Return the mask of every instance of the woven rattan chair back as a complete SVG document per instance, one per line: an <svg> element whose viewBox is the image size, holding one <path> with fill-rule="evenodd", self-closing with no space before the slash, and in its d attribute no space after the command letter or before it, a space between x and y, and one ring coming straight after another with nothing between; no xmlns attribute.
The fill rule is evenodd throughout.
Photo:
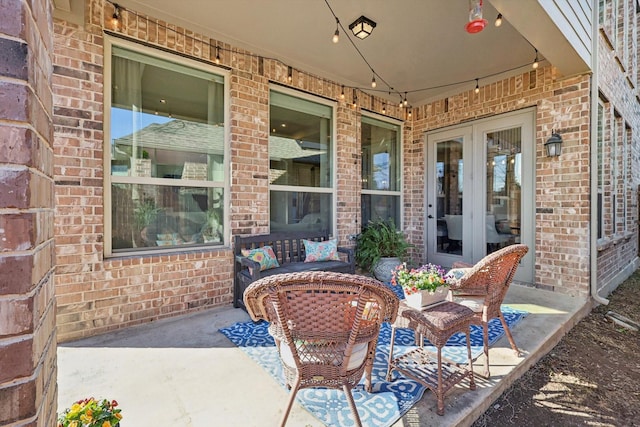
<svg viewBox="0 0 640 427"><path fill-rule="evenodd" d="M281 425L285 425L297 392L303 388L323 387L341 389L345 392L356 425L362 425L350 390L366 375L366 389L371 392L371 373L380 326L384 322L393 322L397 315L399 300L391 289L375 279L353 274L314 271L274 275L257 280L248 287L244 294L244 302L248 312L254 321L264 320L270 322L269 331L276 341L287 385L292 391Z"/></svg>
<svg viewBox="0 0 640 427"><path fill-rule="evenodd" d="M484 376L489 377L488 328L488 322L495 317L500 319L511 346L519 356L520 352L501 312L501 306L521 260L528 251L528 246L521 244L514 244L501 249L486 256L474 265L467 268L461 277L450 279L452 300L464 304L468 301L472 301L473 305L479 301L480 307L471 307L475 313L473 323L483 326L483 334L485 361ZM464 266L459 264L453 267Z"/></svg>

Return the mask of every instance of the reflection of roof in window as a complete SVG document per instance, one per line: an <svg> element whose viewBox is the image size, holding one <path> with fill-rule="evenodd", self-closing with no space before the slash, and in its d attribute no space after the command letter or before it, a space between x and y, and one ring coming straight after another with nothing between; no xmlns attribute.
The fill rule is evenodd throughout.
<svg viewBox="0 0 640 427"><path fill-rule="evenodd" d="M129 146L133 145L134 139L136 144L145 148L150 148L185 151L214 154L222 154L224 147L224 127L210 124L175 119L162 124L153 123L138 131L123 137L114 140L116 145L120 145Z"/></svg>
<svg viewBox="0 0 640 427"><path fill-rule="evenodd" d="M319 144L308 143L305 141L297 141L293 139L276 136L269 136L269 152L270 158L274 160L285 159L296 159L321 155L326 153L326 150L315 149Z"/></svg>

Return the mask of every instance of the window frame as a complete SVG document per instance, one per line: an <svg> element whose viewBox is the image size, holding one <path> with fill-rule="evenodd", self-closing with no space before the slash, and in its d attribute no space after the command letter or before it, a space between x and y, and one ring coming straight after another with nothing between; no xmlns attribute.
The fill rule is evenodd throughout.
<svg viewBox="0 0 640 427"><path fill-rule="evenodd" d="M392 126L398 126L398 142L399 160L400 164L396 166L397 171L399 178L398 190L374 190L362 188L362 183L360 186L361 193L360 198L361 209L360 210L360 223L362 228L367 225L364 223L362 203L363 195L376 196L387 196L398 197L399 203L399 223L395 224L397 228L404 229L404 194L403 190L404 184L404 152L403 148L404 144L403 126L404 122L401 120L379 115L372 112L362 111L360 127L360 135L358 136L360 143L360 152L362 152L362 118L366 118L375 121L386 123ZM360 174L360 184L364 178L363 173L364 164L361 161Z"/></svg>
<svg viewBox="0 0 640 427"><path fill-rule="evenodd" d="M223 239L222 244L213 245L205 244L174 246L169 248L157 247L150 247L146 249L136 249L114 252L112 246L112 194L111 187L113 183L152 185L160 187L182 187L187 186L213 188L221 188L226 199L230 196L230 170L229 103L230 90L229 86L230 76L229 71L195 58L188 58L176 53L168 52L111 36L104 35L103 94L104 98L103 107L103 152L104 252L105 258L152 255L200 250L214 250L230 247L230 224L228 202L223 203ZM110 170L111 158L111 123L112 92L111 94L113 46L152 57L160 61L169 62L219 76L223 81L223 147L224 162L223 167L224 181L199 181L150 177L116 176L114 180Z"/></svg>
<svg viewBox="0 0 640 427"><path fill-rule="evenodd" d="M306 193L329 194L332 200L331 213L331 223L328 230L330 236L335 236L337 217L337 182L338 178L337 171L337 154L338 150L337 131L337 112L338 102L329 99L271 83L268 88L269 92L269 114L268 118L269 130L268 140L271 136L271 130L270 126L271 116L271 93L273 92L300 99L328 107L331 109L331 123L330 127L331 137L331 185L327 187L318 186L314 187L295 185L284 185L268 183L269 203L269 218L271 218L271 196L273 191L288 193ZM271 161L271 155L268 150L268 156L269 168Z"/></svg>

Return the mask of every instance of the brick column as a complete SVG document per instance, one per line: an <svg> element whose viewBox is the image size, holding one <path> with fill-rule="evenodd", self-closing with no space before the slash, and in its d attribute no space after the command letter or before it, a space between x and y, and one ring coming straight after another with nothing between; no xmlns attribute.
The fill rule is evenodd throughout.
<svg viewBox="0 0 640 427"><path fill-rule="evenodd" d="M57 404L56 369L55 304L53 277L53 157L51 144L53 140L51 79L53 43L52 34L52 2L48 0L0 0L0 425L31 426L55 426Z"/></svg>

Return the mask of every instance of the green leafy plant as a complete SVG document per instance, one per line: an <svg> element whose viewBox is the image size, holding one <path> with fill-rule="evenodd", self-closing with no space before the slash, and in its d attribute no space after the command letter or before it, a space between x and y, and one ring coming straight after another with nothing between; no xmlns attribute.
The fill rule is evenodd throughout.
<svg viewBox="0 0 640 427"><path fill-rule="evenodd" d="M407 256L408 250L411 246L407 241L403 233L397 229L393 220L374 220L370 221L357 238L356 251L356 261L360 267L370 271L374 268L381 258L388 257L398 258L402 261Z"/></svg>
<svg viewBox="0 0 640 427"><path fill-rule="evenodd" d="M151 199L146 199L139 202L137 206L134 209L135 220L137 228L140 230L152 223L156 218L158 214L162 209L156 207L155 201Z"/></svg>
<svg viewBox="0 0 640 427"><path fill-rule="evenodd" d="M110 401L106 399L98 400L93 397L75 402L72 406L59 415L57 427L114 427L119 426L120 420L122 419L121 410L117 408L118 402L114 400Z"/></svg>
<svg viewBox="0 0 640 427"><path fill-rule="evenodd" d="M441 266L433 264L426 264L420 267L409 269L404 262L395 269L392 278L392 284L402 286L405 294L409 295L417 292L423 290L434 292L438 287L449 286L445 270Z"/></svg>

